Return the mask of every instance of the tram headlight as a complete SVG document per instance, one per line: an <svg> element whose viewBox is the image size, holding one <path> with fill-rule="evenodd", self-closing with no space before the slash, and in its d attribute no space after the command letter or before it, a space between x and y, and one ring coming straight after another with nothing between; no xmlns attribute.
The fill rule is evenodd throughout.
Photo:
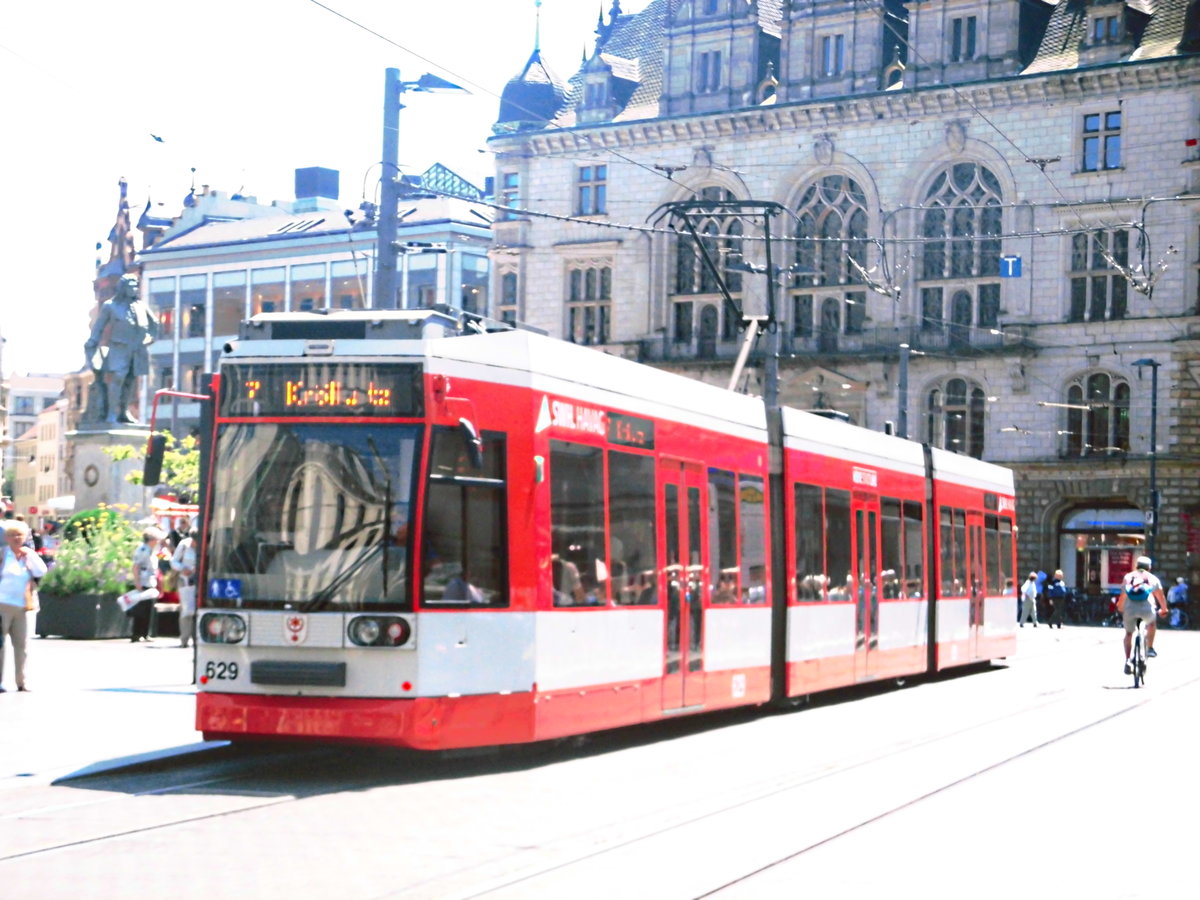
<svg viewBox="0 0 1200 900"><path fill-rule="evenodd" d="M404 618L392 616L359 616L352 619L347 628L347 634L351 642L358 646L397 647L406 643L412 635L411 625Z"/></svg>
<svg viewBox="0 0 1200 900"><path fill-rule="evenodd" d="M201 617L199 633L205 642L229 644L239 643L245 638L247 630L245 621L241 616L225 613L207 613Z"/></svg>

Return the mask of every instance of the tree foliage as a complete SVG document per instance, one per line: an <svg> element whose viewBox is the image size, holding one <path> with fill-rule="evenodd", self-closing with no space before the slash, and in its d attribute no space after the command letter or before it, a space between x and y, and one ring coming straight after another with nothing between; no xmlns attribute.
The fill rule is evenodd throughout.
<svg viewBox="0 0 1200 900"><path fill-rule="evenodd" d="M200 457L197 438L190 435L178 440L169 431L163 430L159 432L166 437L166 449L164 456L161 481L176 497L183 499L184 495L194 499L199 495L199 467ZM144 464L146 447L125 446L105 448L106 453L115 461L119 462L132 459ZM143 482L142 466L139 465L125 477L131 483L140 486Z"/></svg>

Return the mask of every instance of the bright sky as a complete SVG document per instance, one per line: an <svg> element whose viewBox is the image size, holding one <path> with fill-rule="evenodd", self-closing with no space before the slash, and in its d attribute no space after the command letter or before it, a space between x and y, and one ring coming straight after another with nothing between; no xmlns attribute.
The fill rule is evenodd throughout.
<svg viewBox="0 0 1200 900"><path fill-rule="evenodd" d="M6 283L0 291L4 373L66 373L82 366L96 258L108 259L107 236L116 216L119 178L126 177L134 222L149 198L176 215L194 177L196 184L256 196L260 202L294 199L294 168L321 165L340 171L341 200L348 208L376 192L381 152L384 69L396 66L406 82L430 71L471 90L473 95L407 93L400 123L400 168L416 175L438 161L478 184L494 169L485 145L504 84L524 66L534 42L535 0L392 0L203 0L126 0L120 4L62 0L55 2L6 2L0 15L0 170L4 178L0 249ZM611 0L544 0L541 9L542 57L564 80L575 72L584 49L592 51L597 15ZM624 13L640 11L650 0L623 0Z"/></svg>

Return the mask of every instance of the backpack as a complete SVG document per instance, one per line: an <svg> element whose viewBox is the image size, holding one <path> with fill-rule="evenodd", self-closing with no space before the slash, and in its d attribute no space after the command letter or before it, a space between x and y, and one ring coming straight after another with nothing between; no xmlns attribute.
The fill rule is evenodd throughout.
<svg viewBox="0 0 1200 900"><path fill-rule="evenodd" d="M1129 600L1136 602L1145 602L1150 600L1151 596L1151 584L1148 578L1140 572L1133 573L1126 588L1126 593Z"/></svg>

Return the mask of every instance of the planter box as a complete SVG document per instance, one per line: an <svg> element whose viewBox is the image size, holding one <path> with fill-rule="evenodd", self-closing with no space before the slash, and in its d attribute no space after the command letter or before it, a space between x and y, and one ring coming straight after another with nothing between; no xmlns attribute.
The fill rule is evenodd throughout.
<svg viewBox="0 0 1200 900"><path fill-rule="evenodd" d="M93 594L62 596L57 596L41 593L40 598L40 609L36 621L36 633L40 637L51 635L83 639L129 637L132 632L132 620L119 608L114 596Z"/></svg>

